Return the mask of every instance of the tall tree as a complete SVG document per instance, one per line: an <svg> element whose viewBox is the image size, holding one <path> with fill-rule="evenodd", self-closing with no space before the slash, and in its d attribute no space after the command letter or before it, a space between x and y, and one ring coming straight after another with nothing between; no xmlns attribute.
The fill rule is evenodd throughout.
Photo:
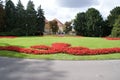
<svg viewBox="0 0 120 80"><path fill-rule="evenodd" d="M89 8L86 13L87 23L87 33L88 31L87 35L90 36L95 37L102 36L101 33L102 31L103 19L99 12L99 11L94 8Z"/></svg>
<svg viewBox="0 0 120 80"><path fill-rule="evenodd" d="M110 34L111 32L111 31L115 22L115 21L120 14L120 7L118 6L116 7L110 11L110 14L107 19L108 20L108 24L110 29Z"/></svg>
<svg viewBox="0 0 120 80"><path fill-rule="evenodd" d="M0 0L0 32L3 32L4 30L5 18L4 20L5 14L5 12L3 6L3 2L4 1Z"/></svg>
<svg viewBox="0 0 120 80"><path fill-rule="evenodd" d="M37 17L36 12L34 8L34 4L33 1L29 0L27 6L26 15L27 19L26 24L26 35L34 35L37 31L36 23L37 21Z"/></svg>
<svg viewBox="0 0 120 80"><path fill-rule="evenodd" d="M75 31L76 29L77 35L87 36L86 35L86 26L87 28L86 23L86 16L84 12L80 13L78 13L74 21Z"/></svg>
<svg viewBox="0 0 120 80"><path fill-rule="evenodd" d="M5 8L6 16L5 14L6 20L6 31L13 31L11 30L15 29L16 17L15 7L13 2L10 0L8 0L6 3Z"/></svg>
<svg viewBox="0 0 120 80"><path fill-rule="evenodd" d="M112 26L114 26L112 30L111 36L114 37L120 37L120 14L117 19L115 21L114 25Z"/></svg>
<svg viewBox="0 0 120 80"><path fill-rule="evenodd" d="M16 32L16 35L20 36L21 35L25 35L26 31L25 30L26 22L25 24L26 19L25 15L26 17L24 7L21 2L21 0L19 0L17 5L16 8L16 27L14 31Z"/></svg>
<svg viewBox="0 0 120 80"><path fill-rule="evenodd" d="M69 33L67 32L72 31L72 25L71 27L72 22L68 21L70 22L66 21L65 24L65 31L64 29L65 33Z"/></svg>
<svg viewBox="0 0 120 80"><path fill-rule="evenodd" d="M110 35L111 34L111 30L108 23L108 20L104 20L102 28L102 36L104 36L105 37Z"/></svg>
<svg viewBox="0 0 120 80"><path fill-rule="evenodd" d="M41 35L43 35L45 24L45 19L43 9L41 8L41 4L38 8L37 13L37 27L38 33L39 31Z"/></svg>

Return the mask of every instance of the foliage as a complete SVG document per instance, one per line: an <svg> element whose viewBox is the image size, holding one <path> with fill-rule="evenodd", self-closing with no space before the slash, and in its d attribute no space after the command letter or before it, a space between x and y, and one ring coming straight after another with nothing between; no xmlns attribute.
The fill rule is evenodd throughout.
<svg viewBox="0 0 120 80"><path fill-rule="evenodd" d="M104 20L102 30L102 36L104 36L105 37L110 35L111 33L111 28L109 26L108 20Z"/></svg>
<svg viewBox="0 0 120 80"><path fill-rule="evenodd" d="M37 31L36 23L37 21L36 10L35 12L33 1L29 0L27 5L26 16L26 36L30 35L34 35Z"/></svg>
<svg viewBox="0 0 120 80"><path fill-rule="evenodd" d="M102 29L103 25L103 19L98 10L97 10L93 8L89 8L86 13L82 12L83 13L78 13L75 20L74 19L75 30L76 30L78 35L86 36L97 37L102 36L102 31L103 33Z"/></svg>
<svg viewBox="0 0 120 80"><path fill-rule="evenodd" d="M5 10L4 10L2 1L0 0L0 32L3 32L4 30L5 22L5 18L4 20L5 16Z"/></svg>
<svg viewBox="0 0 120 80"><path fill-rule="evenodd" d="M77 33L77 35L86 36L87 36L87 34L86 27L87 29L86 22L86 17L84 12L80 13L78 13L75 20L74 21L75 29Z"/></svg>
<svg viewBox="0 0 120 80"><path fill-rule="evenodd" d="M14 3L10 0L8 0L6 3L5 8L6 16L5 14L6 20L6 26L5 30L8 32L12 31L12 29L15 29L16 25L15 27L16 20L15 15L16 17L15 7Z"/></svg>
<svg viewBox="0 0 120 80"><path fill-rule="evenodd" d="M21 0L18 0L18 3L16 7L13 2L11 1L13 0L5 0L6 4L5 5L5 9L2 4L2 0L0 0L0 35L7 36L7 35L11 36L9 35L18 36L24 36L35 35L36 33L38 34L42 33L43 35L45 23L45 19L43 9L41 9L41 5L38 9L38 11L35 10L34 7L33 1L29 0L27 7L27 8L25 11L23 4L22 5Z"/></svg>
<svg viewBox="0 0 120 80"><path fill-rule="evenodd" d="M25 32L26 28L26 22L25 24L26 20L26 16L23 4L22 5L21 0L19 0L17 5L16 8L16 26L15 24L16 28L11 31L16 34L18 36L22 36L26 34L26 30Z"/></svg>
<svg viewBox="0 0 120 80"><path fill-rule="evenodd" d="M110 34L111 32L111 31L114 26L115 21L118 17L120 14L120 7L118 6L116 7L110 11L110 15L107 17L108 23L110 30Z"/></svg>
<svg viewBox="0 0 120 80"><path fill-rule="evenodd" d="M65 31L64 29L65 33L67 33L72 30L71 22L65 22Z"/></svg>
<svg viewBox="0 0 120 80"><path fill-rule="evenodd" d="M43 9L41 9L41 4L38 8L37 13L37 28L38 32L42 35L44 31L45 21L45 19Z"/></svg>
<svg viewBox="0 0 120 80"><path fill-rule="evenodd" d="M87 20L86 24L87 22L87 36L89 36L96 37L101 36L102 28L103 21L102 17L99 12L99 11L93 8L89 8L86 13L86 18Z"/></svg>
<svg viewBox="0 0 120 80"><path fill-rule="evenodd" d="M55 20L53 20L49 22L50 25L52 29L53 34L57 34L55 33L59 30L58 29L57 21Z"/></svg>
<svg viewBox="0 0 120 80"><path fill-rule="evenodd" d="M120 14L119 16L116 20L113 26L114 26L112 30L111 36L114 37L120 37Z"/></svg>

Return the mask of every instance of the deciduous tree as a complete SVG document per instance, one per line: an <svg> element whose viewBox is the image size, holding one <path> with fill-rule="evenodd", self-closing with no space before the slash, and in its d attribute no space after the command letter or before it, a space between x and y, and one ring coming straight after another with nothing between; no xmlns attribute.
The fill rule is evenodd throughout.
<svg viewBox="0 0 120 80"><path fill-rule="evenodd" d="M55 20L53 20L48 23L50 24L53 34L57 34L55 33L58 32L58 28L57 21Z"/></svg>
<svg viewBox="0 0 120 80"><path fill-rule="evenodd" d="M71 22L65 22L65 33L67 33L72 30Z"/></svg>
<svg viewBox="0 0 120 80"><path fill-rule="evenodd" d="M111 36L114 37L120 37L120 14L117 19L115 21L114 25L112 26L114 26L112 30Z"/></svg>
<svg viewBox="0 0 120 80"><path fill-rule="evenodd" d="M80 13L78 13L74 21L75 31L76 29L77 35L86 36L87 31L85 30L87 30L86 21L86 16L84 12Z"/></svg>
<svg viewBox="0 0 120 80"><path fill-rule="evenodd" d="M101 34L102 31L103 19L101 15L98 10L97 10L94 8L89 8L86 13L87 25L87 36L96 37L101 36L102 32Z"/></svg>
<svg viewBox="0 0 120 80"><path fill-rule="evenodd" d="M108 23L110 30L110 34L111 32L111 31L115 22L115 21L118 17L120 14L120 7L118 6L116 7L110 11L110 15L107 17Z"/></svg>

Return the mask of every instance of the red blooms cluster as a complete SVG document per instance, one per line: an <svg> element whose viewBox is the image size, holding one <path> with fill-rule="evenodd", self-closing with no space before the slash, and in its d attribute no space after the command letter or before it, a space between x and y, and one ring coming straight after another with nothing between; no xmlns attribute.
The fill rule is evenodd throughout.
<svg viewBox="0 0 120 80"><path fill-rule="evenodd" d="M56 51L58 52L56 53L65 53L66 52L66 48L70 47L72 45L65 43L53 43L52 45L52 49Z"/></svg>
<svg viewBox="0 0 120 80"><path fill-rule="evenodd" d="M31 46L31 48L36 49L40 49L47 50L51 48L51 47L43 45L34 45L36 46Z"/></svg>
<svg viewBox="0 0 120 80"><path fill-rule="evenodd" d="M105 39L110 40L120 40L120 38L117 38L105 37Z"/></svg>
<svg viewBox="0 0 120 80"><path fill-rule="evenodd" d="M110 48L96 49L91 49L84 47L69 47L72 45L65 43L53 43L51 47L43 45L38 45L32 46L29 48L23 48L16 46L0 46L0 50L6 50L20 52L30 54L52 54L61 53L65 53L75 55L96 55L103 54L116 53L120 53L120 48Z"/></svg>
<svg viewBox="0 0 120 80"><path fill-rule="evenodd" d="M0 36L0 38L16 38L16 36Z"/></svg>
<svg viewBox="0 0 120 80"><path fill-rule="evenodd" d="M67 53L75 55L96 55L105 54L116 53L120 53L120 48L105 48L103 49L85 49L77 50L71 49L73 50L68 50Z"/></svg>

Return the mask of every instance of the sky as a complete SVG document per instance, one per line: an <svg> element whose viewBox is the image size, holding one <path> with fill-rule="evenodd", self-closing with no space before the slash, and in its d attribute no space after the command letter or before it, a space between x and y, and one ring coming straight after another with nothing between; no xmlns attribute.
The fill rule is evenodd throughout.
<svg viewBox="0 0 120 80"><path fill-rule="evenodd" d="M120 0L30 0L35 4L35 8L37 11L38 6L41 5L41 6L44 11L45 16L47 20L53 20L55 18L59 19L62 23L66 22L67 21L72 21L70 20L75 19L76 14L80 12L85 12L89 9L87 8L94 8L98 10L101 14L104 19L106 19L108 15L109 15L111 10L117 6L120 6ZM21 0L22 3L25 7L25 9L28 2L28 0ZM17 5L18 0L12 0L16 6L16 3Z"/></svg>

